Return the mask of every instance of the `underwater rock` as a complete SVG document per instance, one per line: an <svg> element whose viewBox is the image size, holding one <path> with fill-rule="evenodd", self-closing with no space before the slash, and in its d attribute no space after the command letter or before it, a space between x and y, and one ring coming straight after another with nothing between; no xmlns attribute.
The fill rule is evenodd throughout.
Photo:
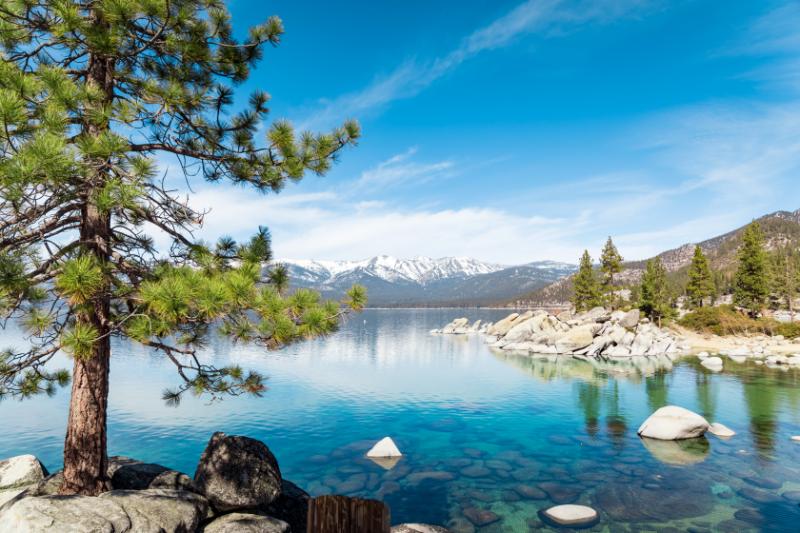
<svg viewBox="0 0 800 533"><path fill-rule="evenodd" d="M682 466L696 464L702 462L707 458L709 451L709 442L704 438L672 441L647 438L642 438L642 443L655 459L665 464Z"/></svg>
<svg viewBox="0 0 800 533"><path fill-rule="evenodd" d="M462 510L463 515L473 524L478 527L482 527L499 521L500 517L495 513L489 510L481 509L474 507L469 507Z"/></svg>

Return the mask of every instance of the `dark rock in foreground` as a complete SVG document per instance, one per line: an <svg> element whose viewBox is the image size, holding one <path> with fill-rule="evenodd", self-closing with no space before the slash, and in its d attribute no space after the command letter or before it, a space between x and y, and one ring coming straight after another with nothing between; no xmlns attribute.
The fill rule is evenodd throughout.
<svg viewBox="0 0 800 533"><path fill-rule="evenodd" d="M208 498L215 510L222 511L256 508L270 505L281 493L281 475L277 461L267 446L258 440L242 436L228 436L220 432L213 434L200 459L194 478L198 490Z"/></svg>

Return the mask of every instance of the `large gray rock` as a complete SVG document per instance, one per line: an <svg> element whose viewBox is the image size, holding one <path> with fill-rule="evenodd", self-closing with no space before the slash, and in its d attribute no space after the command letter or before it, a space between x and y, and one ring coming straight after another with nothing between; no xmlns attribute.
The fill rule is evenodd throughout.
<svg viewBox="0 0 800 533"><path fill-rule="evenodd" d="M619 325L625 328L631 329L636 327L639 323L640 313L639 309L632 309L626 313L619 321Z"/></svg>
<svg viewBox="0 0 800 533"><path fill-rule="evenodd" d="M594 338L595 324L588 324L575 327L556 340L555 345L558 353L569 353L586 347L592 344Z"/></svg>
<svg viewBox="0 0 800 533"><path fill-rule="evenodd" d="M202 529L202 533L287 533L294 530L286 522L270 517L256 514L236 513L231 513L215 519ZM304 530L297 530L302 532L306 530Z"/></svg>
<svg viewBox="0 0 800 533"><path fill-rule="evenodd" d="M652 345L654 340L652 335L648 333L639 333L635 337L630 349L632 355L646 355Z"/></svg>
<svg viewBox="0 0 800 533"><path fill-rule="evenodd" d="M42 496L38 497L26 497L16 502L10 507L0 513L0 533L82 533L86 532L101 533L120 533L130 531L132 524L128 515L120 505L108 499L84 496Z"/></svg>
<svg viewBox="0 0 800 533"><path fill-rule="evenodd" d="M121 507L130 519L131 530L140 533L179 533L195 531L208 512L208 502L204 497L191 492L165 489L147 489L143 490L113 490L102 494L96 499L110 501Z"/></svg>
<svg viewBox="0 0 800 533"><path fill-rule="evenodd" d="M31 485L39 482L49 475L46 468L42 464L34 455L20 455L0 461L0 490L4 490Z"/></svg>
<svg viewBox="0 0 800 533"><path fill-rule="evenodd" d="M491 325L487 330L487 334L490 335L503 336L513 327L512 323L520 316L519 313L512 313L505 318Z"/></svg>
<svg viewBox="0 0 800 533"><path fill-rule="evenodd" d="M163 489L184 490L193 492L197 491L193 481L188 475L167 468L161 465L143 462L123 456L113 456L108 458L108 473L113 489L126 490L138 490L162 488Z"/></svg>
<svg viewBox="0 0 800 533"><path fill-rule="evenodd" d="M211 438L200 459L194 478L198 490L208 498L214 508L219 511L228 511L266 506L273 502L281 493L281 474L276 459L265 444L257 440L242 436L228 436L218 431Z"/></svg>
<svg viewBox="0 0 800 533"><path fill-rule="evenodd" d="M642 437L664 440L678 440L695 438L703 436L710 426L707 420L698 414L678 406L665 406L654 412L638 429L638 434Z"/></svg>

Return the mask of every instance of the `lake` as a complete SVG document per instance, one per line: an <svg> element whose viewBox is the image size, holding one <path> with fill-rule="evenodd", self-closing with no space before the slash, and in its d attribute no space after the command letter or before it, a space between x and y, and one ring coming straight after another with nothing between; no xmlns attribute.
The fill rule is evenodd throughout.
<svg viewBox="0 0 800 533"><path fill-rule="evenodd" d="M243 397L210 403L207 398L186 398L177 408L164 405L160 393L179 381L166 358L125 342L113 344L109 425L109 453L159 463L193 474L200 453L214 430L262 439L278 458L283 475L315 495L333 492L382 499L390 505L394 523L410 521L447 525L455 531L525 531L542 526L537 512L556 503L576 502L594 506L602 515L597 531L797 531L800 523L800 445L789 438L800 433L800 372L726 362L725 372L714 374L687 358L669 368L596 365L572 359L551 360L493 352L476 336L437 336L427 333L459 316L494 321L509 313L503 310L369 310L351 317L336 334L269 353L216 338L204 352L220 366L232 362L267 374L269 390L262 398ZM0 458L29 452L38 456L51 471L59 469L69 390L62 390L52 397L0 402ZM643 442L635 431L652 411L668 403L683 406L732 428L738 434L727 441L713 437L691 442ZM389 471L363 457L372 442L391 435L405 456ZM4 344L20 344L17 336L7 331Z"/></svg>

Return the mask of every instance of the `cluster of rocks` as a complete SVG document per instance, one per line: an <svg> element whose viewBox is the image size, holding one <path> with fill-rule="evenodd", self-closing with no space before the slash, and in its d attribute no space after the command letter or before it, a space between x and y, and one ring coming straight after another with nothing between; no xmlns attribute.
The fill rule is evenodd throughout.
<svg viewBox="0 0 800 533"><path fill-rule="evenodd" d="M752 359L756 365L764 365L770 368L780 368L784 369L800 367L800 354L787 354L789 355L771 353L762 346L752 346L719 351L719 356L710 354L709 352L704 351L697 354L702 366L714 372L718 372L723 370L725 364L723 358L724 357L735 363L742 364ZM783 344L774 344L777 346L783 346ZM780 340L772 341L778 343Z"/></svg>
<svg viewBox="0 0 800 533"><path fill-rule="evenodd" d="M600 358L625 358L635 356L666 355L676 357L688 353L688 348L675 333L658 327L646 318L641 318L638 308L627 311L608 311L602 307L597 307L589 311L576 314L566 311L555 315L543 310L514 313L495 323L482 323L478 321L472 324L465 318L459 318L434 333L449 334L482 333L489 346L503 350L535 354L546 354L569 355Z"/></svg>
<svg viewBox="0 0 800 533"><path fill-rule="evenodd" d="M111 490L96 497L76 495L66 496L58 495L64 480L61 471L51 475L34 455L23 455L0 461L0 533L32 533L56 531L152 532L255 533L305 533L310 496L291 481L283 479L276 459L264 443L244 436L230 436L218 432L212 436L201 457L193 477L157 464L147 463L120 456L110 457L108 467ZM407 524L393 527L393 532L439 533L444 530L420 524Z"/></svg>

